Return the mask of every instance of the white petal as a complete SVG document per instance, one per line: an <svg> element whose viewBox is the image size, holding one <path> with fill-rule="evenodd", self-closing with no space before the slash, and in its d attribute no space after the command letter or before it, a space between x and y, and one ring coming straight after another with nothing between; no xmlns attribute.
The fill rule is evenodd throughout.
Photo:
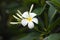
<svg viewBox="0 0 60 40"><path fill-rule="evenodd" d="M18 20L21 20L19 18L14 15L13 16L14 18Z"/></svg>
<svg viewBox="0 0 60 40"><path fill-rule="evenodd" d="M28 12L24 12L22 15L22 17L27 18L29 17Z"/></svg>
<svg viewBox="0 0 60 40"><path fill-rule="evenodd" d="M33 22L29 22L28 25L28 26L30 29L34 28L34 23Z"/></svg>
<svg viewBox="0 0 60 40"><path fill-rule="evenodd" d="M33 17L32 18L36 16L38 14L32 13L28 14L31 16L29 17Z"/></svg>
<svg viewBox="0 0 60 40"><path fill-rule="evenodd" d="M17 10L20 15L22 15L22 13L18 10Z"/></svg>
<svg viewBox="0 0 60 40"><path fill-rule="evenodd" d="M10 24L20 24L20 22L10 22Z"/></svg>
<svg viewBox="0 0 60 40"><path fill-rule="evenodd" d="M28 22L24 19L21 21L21 24L24 26L26 26Z"/></svg>
<svg viewBox="0 0 60 40"><path fill-rule="evenodd" d="M32 21L36 23L37 25L38 23L38 19L37 18L33 18Z"/></svg>
<svg viewBox="0 0 60 40"><path fill-rule="evenodd" d="M21 17L19 18L23 19L23 17L17 13L16 13L18 17Z"/></svg>
<svg viewBox="0 0 60 40"><path fill-rule="evenodd" d="M32 10L34 5L32 4L30 8L29 14L30 13L31 13Z"/></svg>

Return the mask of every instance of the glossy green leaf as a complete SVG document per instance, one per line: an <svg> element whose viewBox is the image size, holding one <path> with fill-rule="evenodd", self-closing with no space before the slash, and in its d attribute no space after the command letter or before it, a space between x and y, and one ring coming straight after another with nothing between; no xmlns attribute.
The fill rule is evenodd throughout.
<svg viewBox="0 0 60 40"><path fill-rule="evenodd" d="M51 5L49 1L46 1L46 3L50 6L48 12L49 23L50 21L51 23L53 19L56 14L57 10L52 4Z"/></svg>
<svg viewBox="0 0 60 40"><path fill-rule="evenodd" d="M51 22L56 14L57 10L52 6L50 6L49 10L49 14L48 15L50 19Z"/></svg>
<svg viewBox="0 0 60 40"><path fill-rule="evenodd" d="M46 40L60 40L60 33L54 33L56 34L52 34L45 38L43 39Z"/></svg>

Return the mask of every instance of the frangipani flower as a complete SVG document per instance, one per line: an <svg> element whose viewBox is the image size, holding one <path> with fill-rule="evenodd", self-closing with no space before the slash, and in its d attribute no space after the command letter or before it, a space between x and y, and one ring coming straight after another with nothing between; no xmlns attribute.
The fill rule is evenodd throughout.
<svg viewBox="0 0 60 40"><path fill-rule="evenodd" d="M21 13L19 10L17 10L18 11L18 13L16 13L18 17L16 17L15 15L12 16L16 19L18 20L21 20L21 22L10 22L10 24L20 24L20 23L24 26L28 25L28 28L30 28L31 29L34 28L34 23L38 24L38 19L34 17L38 14L35 14L35 13L31 13L33 7L33 3L31 7L29 12L27 11L22 14ZM19 18L18 17L19 17Z"/></svg>
<svg viewBox="0 0 60 40"><path fill-rule="evenodd" d="M34 27L34 23L38 24L38 19L34 17L37 15L35 13L28 13L28 12L25 12L23 13L22 17L26 18L22 20L21 23L23 26L26 26L28 24L28 26L29 28L33 28ZM35 22L33 23L33 22Z"/></svg>

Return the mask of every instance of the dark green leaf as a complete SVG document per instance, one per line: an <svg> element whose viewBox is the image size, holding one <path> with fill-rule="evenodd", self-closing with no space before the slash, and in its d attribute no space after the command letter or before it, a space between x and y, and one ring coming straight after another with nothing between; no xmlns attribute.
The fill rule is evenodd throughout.
<svg viewBox="0 0 60 40"><path fill-rule="evenodd" d="M43 39L46 40L60 40L60 33L54 33L56 34L52 34L45 38Z"/></svg>
<svg viewBox="0 0 60 40"><path fill-rule="evenodd" d="M20 38L16 38L18 37L13 38L13 40L39 40L39 33L35 32L31 32L33 33L29 33L27 36Z"/></svg>
<svg viewBox="0 0 60 40"><path fill-rule="evenodd" d="M52 3L56 6L60 8L60 0L51 0Z"/></svg>
<svg viewBox="0 0 60 40"><path fill-rule="evenodd" d="M60 24L60 18L59 18L57 19L56 20L56 21L52 23L48 26L48 31L50 32L53 28L58 27L56 26Z"/></svg>
<svg viewBox="0 0 60 40"><path fill-rule="evenodd" d="M50 6L48 12L49 22L51 22L56 14L57 11L55 7L51 4L49 3L51 2L47 1L45 2Z"/></svg>
<svg viewBox="0 0 60 40"><path fill-rule="evenodd" d="M44 10L46 6L46 5L45 3L44 7L39 7L33 10L33 12L37 14L37 15L41 15Z"/></svg>

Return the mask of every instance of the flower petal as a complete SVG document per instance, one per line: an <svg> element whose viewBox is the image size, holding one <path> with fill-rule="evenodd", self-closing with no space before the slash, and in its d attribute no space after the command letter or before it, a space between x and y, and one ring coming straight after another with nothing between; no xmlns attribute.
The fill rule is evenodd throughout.
<svg viewBox="0 0 60 40"><path fill-rule="evenodd" d="M29 22L28 25L28 26L30 29L34 28L34 23L33 22Z"/></svg>
<svg viewBox="0 0 60 40"><path fill-rule="evenodd" d="M29 17L28 12L24 12L22 15L22 17L27 18Z"/></svg>
<svg viewBox="0 0 60 40"><path fill-rule="evenodd" d="M32 17L32 18L36 16L38 14L32 13L30 13L30 17Z"/></svg>
<svg viewBox="0 0 60 40"><path fill-rule="evenodd" d="M20 22L10 22L10 24L20 24Z"/></svg>
<svg viewBox="0 0 60 40"><path fill-rule="evenodd" d="M18 20L21 20L19 18L14 15L13 16L14 18Z"/></svg>
<svg viewBox="0 0 60 40"><path fill-rule="evenodd" d="M37 24L38 24L38 19L37 18L33 18L32 21Z"/></svg>
<svg viewBox="0 0 60 40"><path fill-rule="evenodd" d="M26 19L23 19L21 22L22 25L25 26L26 26L28 22L27 23Z"/></svg>
<svg viewBox="0 0 60 40"><path fill-rule="evenodd" d="M18 10L17 10L20 15L22 15L22 13Z"/></svg>
<svg viewBox="0 0 60 40"><path fill-rule="evenodd" d="M24 18L21 16L17 13L16 13L18 17L20 17L22 19Z"/></svg>
<svg viewBox="0 0 60 40"><path fill-rule="evenodd" d="M30 8L29 14L30 13L31 13L32 10L34 5L32 4Z"/></svg>

